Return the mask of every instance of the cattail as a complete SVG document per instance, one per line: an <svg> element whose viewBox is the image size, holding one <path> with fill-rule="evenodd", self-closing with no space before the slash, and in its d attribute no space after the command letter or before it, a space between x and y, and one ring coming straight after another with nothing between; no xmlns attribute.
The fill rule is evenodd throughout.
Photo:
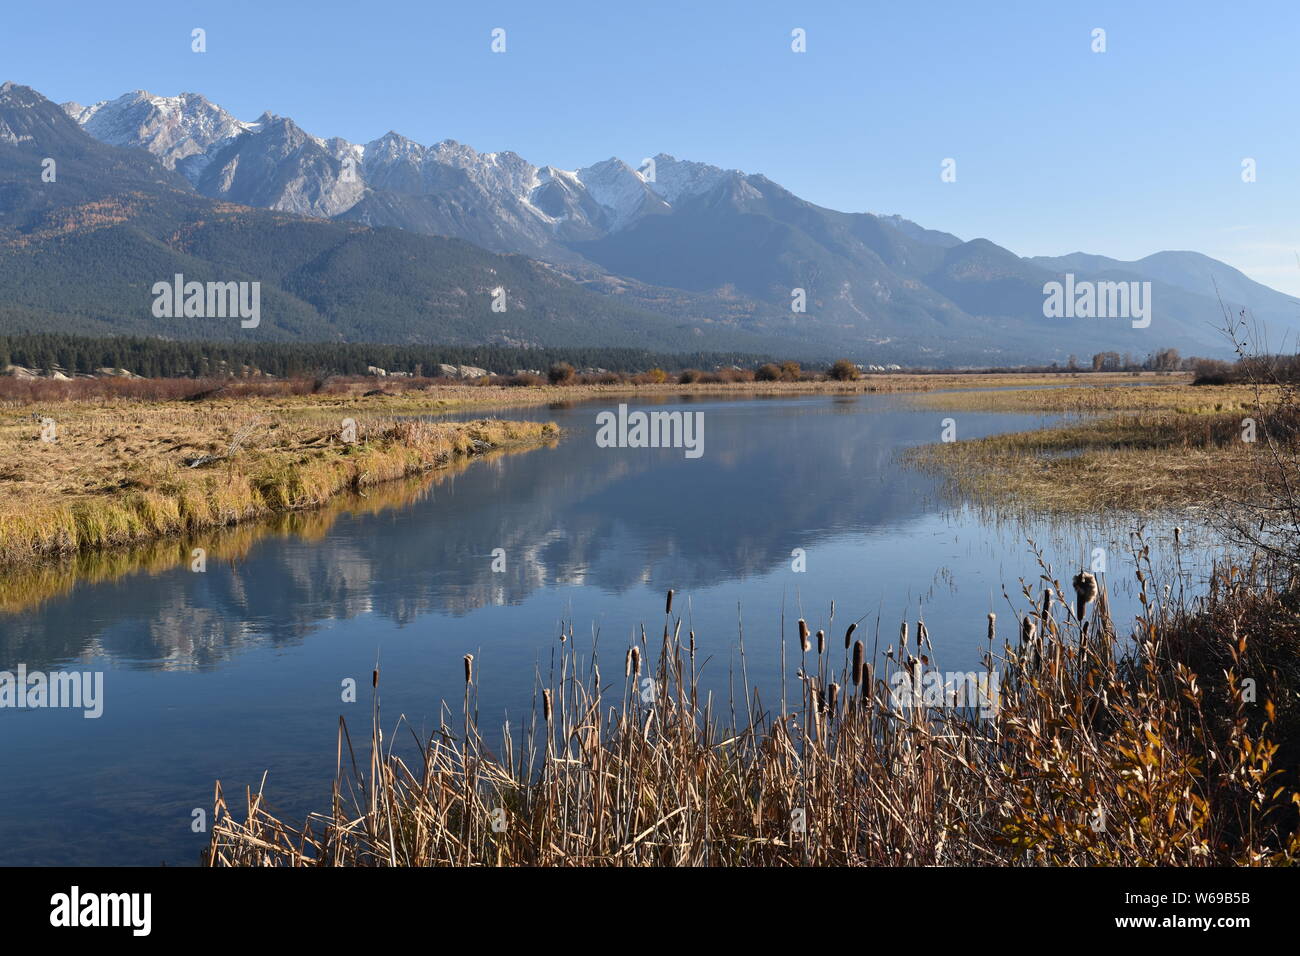
<svg viewBox="0 0 1300 956"><path fill-rule="evenodd" d="M1076 593L1076 620L1083 621L1088 606L1096 597L1098 593L1098 586L1095 576L1087 571L1081 571L1073 577L1073 586Z"/></svg>
<svg viewBox="0 0 1300 956"><path fill-rule="evenodd" d="M932 646L929 639L928 630L923 622L918 622L917 629L918 652L922 646L929 646L932 650Z"/></svg>
<svg viewBox="0 0 1300 956"><path fill-rule="evenodd" d="M863 680L864 650L863 642L859 640L853 643L852 667L853 681L855 685L861 687Z"/></svg>
<svg viewBox="0 0 1300 956"><path fill-rule="evenodd" d="M899 649L901 654L905 653L907 648L909 636L909 631L907 622L904 620L900 625L900 645Z"/></svg>
<svg viewBox="0 0 1300 956"><path fill-rule="evenodd" d="M836 710L840 688L837 683L833 682L829 684L829 705L832 712Z"/></svg>
<svg viewBox="0 0 1300 956"><path fill-rule="evenodd" d="M631 649L630 654L630 668L632 675L639 675L641 663L640 662L640 648L634 645Z"/></svg>
<svg viewBox="0 0 1300 956"><path fill-rule="evenodd" d="M689 651L691 659L693 660L695 656L695 635L693 629L688 632L689 636Z"/></svg>
<svg viewBox="0 0 1300 956"><path fill-rule="evenodd" d="M473 671L473 654L468 654L464 656L464 665L465 681L467 684L471 683Z"/></svg>
<svg viewBox="0 0 1300 956"><path fill-rule="evenodd" d="M988 626L987 633L990 644L994 642L996 638L996 614L991 611L988 615Z"/></svg>
<svg viewBox="0 0 1300 956"><path fill-rule="evenodd" d="M545 722L550 725L552 717L552 701L550 689L544 689L542 697L543 699L543 713Z"/></svg>
<svg viewBox="0 0 1300 956"><path fill-rule="evenodd" d="M379 669L375 668L372 672L372 688L377 688L379 677Z"/></svg>
<svg viewBox="0 0 1300 956"><path fill-rule="evenodd" d="M820 628L816 635L817 639L817 648L818 654L823 654L825 647L825 631Z"/></svg>
<svg viewBox="0 0 1300 956"><path fill-rule="evenodd" d="M1178 545L1180 542L1182 531L1181 527L1175 526L1173 530L1174 539L1175 545Z"/></svg>
<svg viewBox="0 0 1300 956"><path fill-rule="evenodd" d="M672 610L672 605L674 592L672 588L667 591L665 614L671 615Z"/></svg>
<svg viewBox="0 0 1300 956"><path fill-rule="evenodd" d="M805 653L809 652L810 648L809 633L809 629L805 619L799 618L798 623L799 638L802 650Z"/></svg>
<svg viewBox="0 0 1300 956"><path fill-rule="evenodd" d="M851 637L857 627L857 623L855 622L850 624L845 633L844 644L846 651L851 647Z"/></svg>
<svg viewBox="0 0 1300 956"><path fill-rule="evenodd" d="M1037 625L1031 616L1025 616L1021 622L1021 642L1022 646L1035 642L1037 635Z"/></svg>

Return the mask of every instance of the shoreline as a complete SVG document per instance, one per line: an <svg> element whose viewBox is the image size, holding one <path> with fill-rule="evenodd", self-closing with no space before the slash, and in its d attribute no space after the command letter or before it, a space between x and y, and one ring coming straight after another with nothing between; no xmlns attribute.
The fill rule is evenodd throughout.
<svg viewBox="0 0 1300 956"><path fill-rule="evenodd" d="M1266 442L1243 440L1245 421L1264 421L1277 394L1269 389L1257 393L1245 385L1172 385L1138 389L1108 388L1009 391L917 396L914 405L955 415L959 437L962 411L1039 413L1074 416L1063 423L976 439L931 444L908 450L902 458L913 466L944 474L955 494L977 502L1020 505L1047 514L1086 514L1115 509L1138 514L1205 504L1207 499L1256 501L1266 498Z"/></svg>
<svg viewBox="0 0 1300 956"><path fill-rule="evenodd" d="M51 557L74 555L219 529L320 507L336 497L382 483L444 469L492 451L536 446L559 436L556 424L486 419L462 422L401 421L357 410L326 425L321 414L297 414L254 398L222 413L200 413L184 403L140 403L127 415L117 408L88 405L50 406L47 415L0 415L0 487L8 486L0 508L0 575Z"/></svg>
<svg viewBox="0 0 1300 956"><path fill-rule="evenodd" d="M0 574L24 563L234 525L319 505L348 490L421 473L488 450L545 441L557 433L550 424L491 420L448 422L437 417L559 403L627 398L650 400L696 395L739 399L799 395L910 394L939 408L953 403L1008 402L1023 394L1038 402L1067 393L1158 393L1164 388L1132 389L1132 382L1155 382L1181 389L1178 375L1083 373L876 375L849 382L831 381L512 386L466 385L419 386L402 379L375 395L372 381L343 383L333 392L306 394L283 391L289 383L230 382L228 388L201 396L163 401L125 395L39 403L0 401L0 486L6 493L0 509ZM338 436L347 421L360 430L358 443L349 445Z"/></svg>

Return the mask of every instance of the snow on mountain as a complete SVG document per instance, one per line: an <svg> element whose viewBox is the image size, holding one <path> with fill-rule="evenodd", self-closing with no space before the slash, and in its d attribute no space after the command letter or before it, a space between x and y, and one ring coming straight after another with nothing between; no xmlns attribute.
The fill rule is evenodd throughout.
<svg viewBox="0 0 1300 956"><path fill-rule="evenodd" d="M304 132L289 120L267 112L253 122L242 121L201 95L189 93L166 97L139 90L86 107L74 102L62 104L65 112L95 138L110 145L148 149L168 167L177 169L206 194L314 215L339 215L374 190L424 196L439 196L469 188L476 191L493 212L533 218L535 226L520 225L527 234L540 225L569 240L622 231L646 213L668 210L677 200L709 191L730 173L708 164L680 161L663 153L655 158L654 179L614 158L574 171L536 166L510 151L482 153L451 138L426 147L393 131L363 146L338 138L325 139Z"/></svg>
<svg viewBox="0 0 1300 956"><path fill-rule="evenodd" d="M654 207L666 207L665 203L655 194L642 175L617 158L613 158L579 170L574 174L575 178L587 191L594 201L606 211L609 231L619 231L640 215L650 211Z"/></svg>
<svg viewBox="0 0 1300 956"><path fill-rule="evenodd" d="M730 175L741 175L735 170L730 171L704 163L678 160L670 155L661 152L653 158L654 179L649 182L649 187L670 205L675 205L683 197L692 197L709 192Z"/></svg>
<svg viewBox="0 0 1300 956"><path fill-rule="evenodd" d="M193 181L199 192L210 197L306 215L332 217L348 210L362 198L365 187L355 168L349 170L338 156L349 153L348 144L340 140L326 141L305 132L290 119L266 113L257 121L256 132L229 140L208 155L208 161Z"/></svg>
<svg viewBox="0 0 1300 956"><path fill-rule="evenodd" d="M76 103L63 103L64 111L95 138L110 145L146 148L170 168L179 167L192 181L200 175L212 153L242 133L257 130L258 124L243 123L199 94L185 93L172 97L156 96L139 89L110 101L102 101L86 108Z"/></svg>
<svg viewBox="0 0 1300 956"><path fill-rule="evenodd" d="M506 194L517 199L525 198L536 182L537 168L513 152L479 153L471 147L449 139L429 147L426 155L429 160L463 170L475 184L491 192Z"/></svg>

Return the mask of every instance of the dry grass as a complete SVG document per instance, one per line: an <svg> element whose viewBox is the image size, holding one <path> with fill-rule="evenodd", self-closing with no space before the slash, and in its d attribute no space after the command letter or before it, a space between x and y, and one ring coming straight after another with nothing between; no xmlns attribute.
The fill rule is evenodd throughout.
<svg viewBox="0 0 1300 956"><path fill-rule="evenodd" d="M1109 509L1141 512L1180 507L1202 507L1227 500L1268 501L1268 483L1262 473L1267 462L1262 447L1242 442L1242 414L1199 415L1167 413L1118 417L967 441L931 445L908 452L906 460L921 467L940 471L949 478L954 494L988 504L1017 504L1048 513L1099 513Z"/></svg>
<svg viewBox="0 0 1300 956"><path fill-rule="evenodd" d="M531 443L503 447L453 461L433 471L367 488L363 493L342 493L315 509L279 513L264 520L204 530L178 537L164 537L141 542L129 548L95 549L52 555L41 560L25 561L5 567L0 577L0 613L28 612L44 602L70 592L76 584L110 581L140 572L157 573L193 562L193 548L202 548L209 562L241 562L257 542L269 536L290 536L310 543L323 539L341 516L373 514L411 506L443 481L468 468L473 462L498 456L529 452Z"/></svg>
<svg viewBox="0 0 1300 956"><path fill-rule="evenodd" d="M318 506L337 494L440 467L492 448L547 439L558 432L553 424L483 420L465 423L410 422L376 415L357 405L312 406L245 397L218 403L61 403L30 414L11 409L0 416L0 563L144 541L161 536L226 526L255 518ZM345 441L343 419L355 420L355 442ZM46 420L54 421L55 442L41 439Z"/></svg>
<svg viewBox="0 0 1300 956"><path fill-rule="evenodd" d="M1273 394L1258 394L1246 386L1178 386L1072 389L922 396L915 401L942 410L984 410L1083 414L1079 419L1054 427L922 447L904 456L912 464L944 472L957 495L987 503L1014 503L1045 512L1095 514L1111 508L1132 511L1198 507L1230 501L1268 501L1271 497L1266 445L1243 441L1243 419L1256 418L1262 424L1269 413Z"/></svg>
<svg viewBox="0 0 1300 956"><path fill-rule="evenodd" d="M525 727L506 728L499 751L488 746L477 729L478 674L467 657L464 698L444 707L441 729L419 745L416 761L403 760L382 727L376 689L370 742L359 755L341 721L332 805L299 828L275 816L265 793L248 791L237 815L217 784L213 834L204 862L217 866L505 866L1144 865L1178 866L1289 864L1300 858L1295 822L1295 769L1275 766L1273 695L1294 697L1294 677L1252 668L1261 688L1258 703L1248 701L1237 686L1247 652L1245 640L1217 648L1213 667L1227 670L1212 696L1188 667L1185 642L1171 649L1170 635L1186 631L1189 616L1162 604L1148 565L1142 587L1144 614L1130 642L1117 638L1103 588L1080 622L1046 567L1042 592L1025 586L1026 614L1005 630L1030 637L996 646L992 624L984 670L1001 674L1000 706L990 715L890 691L899 670L932 673L936 642L920 625L881 658L827 622L828 644L788 648L801 662L798 701L743 690L724 707L700 695L696 640L671 613L671 592L654 670L644 630L613 677L573 646L571 627ZM1212 595L1213 641L1239 625L1244 636L1258 591L1242 588L1236 568ZM740 684L747 688L742 644Z"/></svg>
<svg viewBox="0 0 1300 956"><path fill-rule="evenodd" d="M1255 391L1246 385L1218 386L1193 386L1186 382L1176 380L1169 384L1162 382L1135 386L1104 382L1084 386L1067 385L1057 388L1017 388L1000 391L941 393L920 395L912 400L918 406L937 410L1091 414L1125 411L1173 411L1183 413L1199 413L1235 410L1253 405L1255 398Z"/></svg>
<svg viewBox="0 0 1300 956"><path fill-rule="evenodd" d="M893 393L1045 386L1087 388L1143 382L1182 382L1191 376L1150 373L1014 373L938 372L921 374L899 373L863 375L854 381L836 381L813 376L800 381L675 381L653 382L637 376L603 383L576 378L567 384L549 385L541 377L532 385L508 384L507 377L497 376L470 384L423 378L332 377L327 379L118 379L108 378L61 380L0 378L0 408L30 409L37 406L101 404L110 407L197 399L218 406L249 399L272 401L283 408L311 408L345 406L358 401L376 409L423 412L575 400L621 395L735 394L740 396L833 393Z"/></svg>

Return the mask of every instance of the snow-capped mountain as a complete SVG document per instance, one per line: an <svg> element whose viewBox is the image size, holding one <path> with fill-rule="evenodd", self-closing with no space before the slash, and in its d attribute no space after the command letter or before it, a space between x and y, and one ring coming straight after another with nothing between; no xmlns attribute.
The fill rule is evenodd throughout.
<svg viewBox="0 0 1300 956"><path fill-rule="evenodd" d="M1171 345L1200 355L1222 351L1219 303L1205 288L1233 289L1258 318L1285 330L1300 330L1300 302L1245 279L1225 264L1202 257L1169 265L1157 256L1126 265L1089 256L1029 260L982 238L967 241L896 216L840 212L808 202L764 176L659 154L634 166L615 157L574 170L536 164L512 152L483 152L450 139L425 146L393 131L365 144L313 136L288 118L267 113L246 123L196 93L163 98L139 91L89 107L66 103L62 110L92 138L114 146L146 150L159 162L158 175L171 172L204 197L301 215L464 240L487 251L527 256L619 303L656 313L694 337L706 329L767 336L920 362L960 353L969 361L998 361L1012 353L1064 359L1072 346L1043 315L1044 287L1070 269L1081 279L1135 278L1152 281L1160 304L1160 331L1148 334L1125 323L1089 326L1089 346L1141 353ZM22 137L22 117L15 112L0 139Z"/></svg>
<svg viewBox="0 0 1300 956"><path fill-rule="evenodd" d="M86 108L76 103L63 103L64 111L95 138L110 145L144 148L153 153L167 168L180 168L192 181L200 175L213 153L242 133L258 131L260 124L242 122L201 95L186 92L174 97L156 96L138 89L110 101L102 101Z"/></svg>
<svg viewBox="0 0 1300 956"><path fill-rule="evenodd" d="M350 145L340 141L328 142L307 134L290 119L265 113L243 133L209 151L201 167L194 164L180 168L200 192L211 197L305 215L332 218L352 208L366 191L359 175L346 174Z"/></svg>
<svg viewBox="0 0 1300 956"><path fill-rule="evenodd" d="M592 240L625 229L642 216L667 212L679 201L711 190L729 174L720 168L659 155L637 170L615 157L575 171L535 165L512 152L484 153L450 139L425 146L392 131L366 145L318 138L302 130L290 119L266 113L253 122L242 121L197 93L167 97L136 91L88 107L75 103L63 104L64 111L95 138L110 145L143 148L183 174L204 195L295 213L329 217L344 216L373 225L390 225L463 237L493 249L572 261L564 242ZM492 218L491 228L473 219Z"/></svg>

